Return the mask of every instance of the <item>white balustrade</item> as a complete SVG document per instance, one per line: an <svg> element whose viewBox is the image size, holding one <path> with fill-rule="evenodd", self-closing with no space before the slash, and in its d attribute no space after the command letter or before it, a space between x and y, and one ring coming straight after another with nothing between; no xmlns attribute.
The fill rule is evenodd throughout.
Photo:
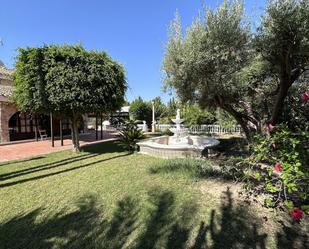
<svg viewBox="0 0 309 249"><path fill-rule="evenodd" d="M225 128L219 125L197 125L189 127L184 126L186 125L181 125L182 128L187 128L190 133L196 134L206 132L204 133L217 134L235 133L240 134L242 131L241 127L239 125L229 128ZM156 130L163 132L168 129L172 128L176 128L176 125L164 124L157 124L156 126Z"/></svg>

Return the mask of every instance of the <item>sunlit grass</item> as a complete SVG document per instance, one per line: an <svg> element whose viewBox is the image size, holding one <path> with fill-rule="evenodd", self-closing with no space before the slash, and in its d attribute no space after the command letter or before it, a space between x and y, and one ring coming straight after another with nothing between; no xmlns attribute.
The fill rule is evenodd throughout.
<svg viewBox="0 0 309 249"><path fill-rule="evenodd" d="M275 248L275 231L272 226L262 224L262 214L256 214L254 207L233 200L237 197L232 190L226 190L229 186L233 188L233 183L213 179L221 172L212 167L210 162L196 160L163 160L135 153L130 154L125 151L114 141L85 148L83 152L76 154L66 151L28 160L0 164L0 248L20 248L24 249L51 248L204 248L236 248L260 246L265 243L271 248ZM213 177L210 182L207 177Z"/></svg>

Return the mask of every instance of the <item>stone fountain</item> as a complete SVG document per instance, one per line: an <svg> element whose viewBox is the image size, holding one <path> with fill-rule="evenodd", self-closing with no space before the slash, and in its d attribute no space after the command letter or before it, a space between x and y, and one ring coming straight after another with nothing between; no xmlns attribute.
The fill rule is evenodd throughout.
<svg viewBox="0 0 309 249"><path fill-rule="evenodd" d="M176 127L170 128L170 129L174 136L162 136L149 139L143 141L138 143L140 149L140 153L151 155L164 158L192 157L202 157L204 151L207 149L207 153L212 148L218 145L219 141L215 139L209 137L203 136L192 136L188 134L188 129L180 126L183 121L180 116L180 110L178 109L176 114L176 118L171 120L175 123Z"/></svg>
<svg viewBox="0 0 309 249"><path fill-rule="evenodd" d="M181 110L177 109L176 118L171 120L177 126L173 128L168 129L174 134L169 140L169 144L188 144L189 142L188 130L187 128L181 127L182 122L183 124L184 119L181 119L180 116L180 111Z"/></svg>

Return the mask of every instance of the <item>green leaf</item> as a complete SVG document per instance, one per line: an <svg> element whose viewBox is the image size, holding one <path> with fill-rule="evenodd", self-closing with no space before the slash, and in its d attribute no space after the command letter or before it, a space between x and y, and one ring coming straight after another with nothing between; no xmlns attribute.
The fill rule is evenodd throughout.
<svg viewBox="0 0 309 249"><path fill-rule="evenodd" d="M285 200L284 203L285 207L286 206L288 210L292 210L294 207L294 203L293 202L289 200Z"/></svg>

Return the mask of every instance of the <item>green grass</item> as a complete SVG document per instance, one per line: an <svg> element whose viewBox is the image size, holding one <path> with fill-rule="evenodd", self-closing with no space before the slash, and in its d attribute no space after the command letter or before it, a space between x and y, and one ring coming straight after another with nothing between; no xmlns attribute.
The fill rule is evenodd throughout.
<svg viewBox="0 0 309 249"><path fill-rule="evenodd" d="M167 248L175 249L186 248L198 249L211 248L275 248L281 245L293 245L294 241L286 240L285 234L279 234L274 226L273 215L268 213L268 223L263 223L263 213L254 205L248 205L237 199L235 193L229 188L234 184L221 180L205 179L200 176L216 176L217 172L210 169L210 165L198 166L204 163L185 160L167 161L138 154L127 154L115 141L88 147L78 154L66 151L27 160L0 164L0 248L38 249L81 248ZM200 170L195 170L196 164Z"/></svg>

